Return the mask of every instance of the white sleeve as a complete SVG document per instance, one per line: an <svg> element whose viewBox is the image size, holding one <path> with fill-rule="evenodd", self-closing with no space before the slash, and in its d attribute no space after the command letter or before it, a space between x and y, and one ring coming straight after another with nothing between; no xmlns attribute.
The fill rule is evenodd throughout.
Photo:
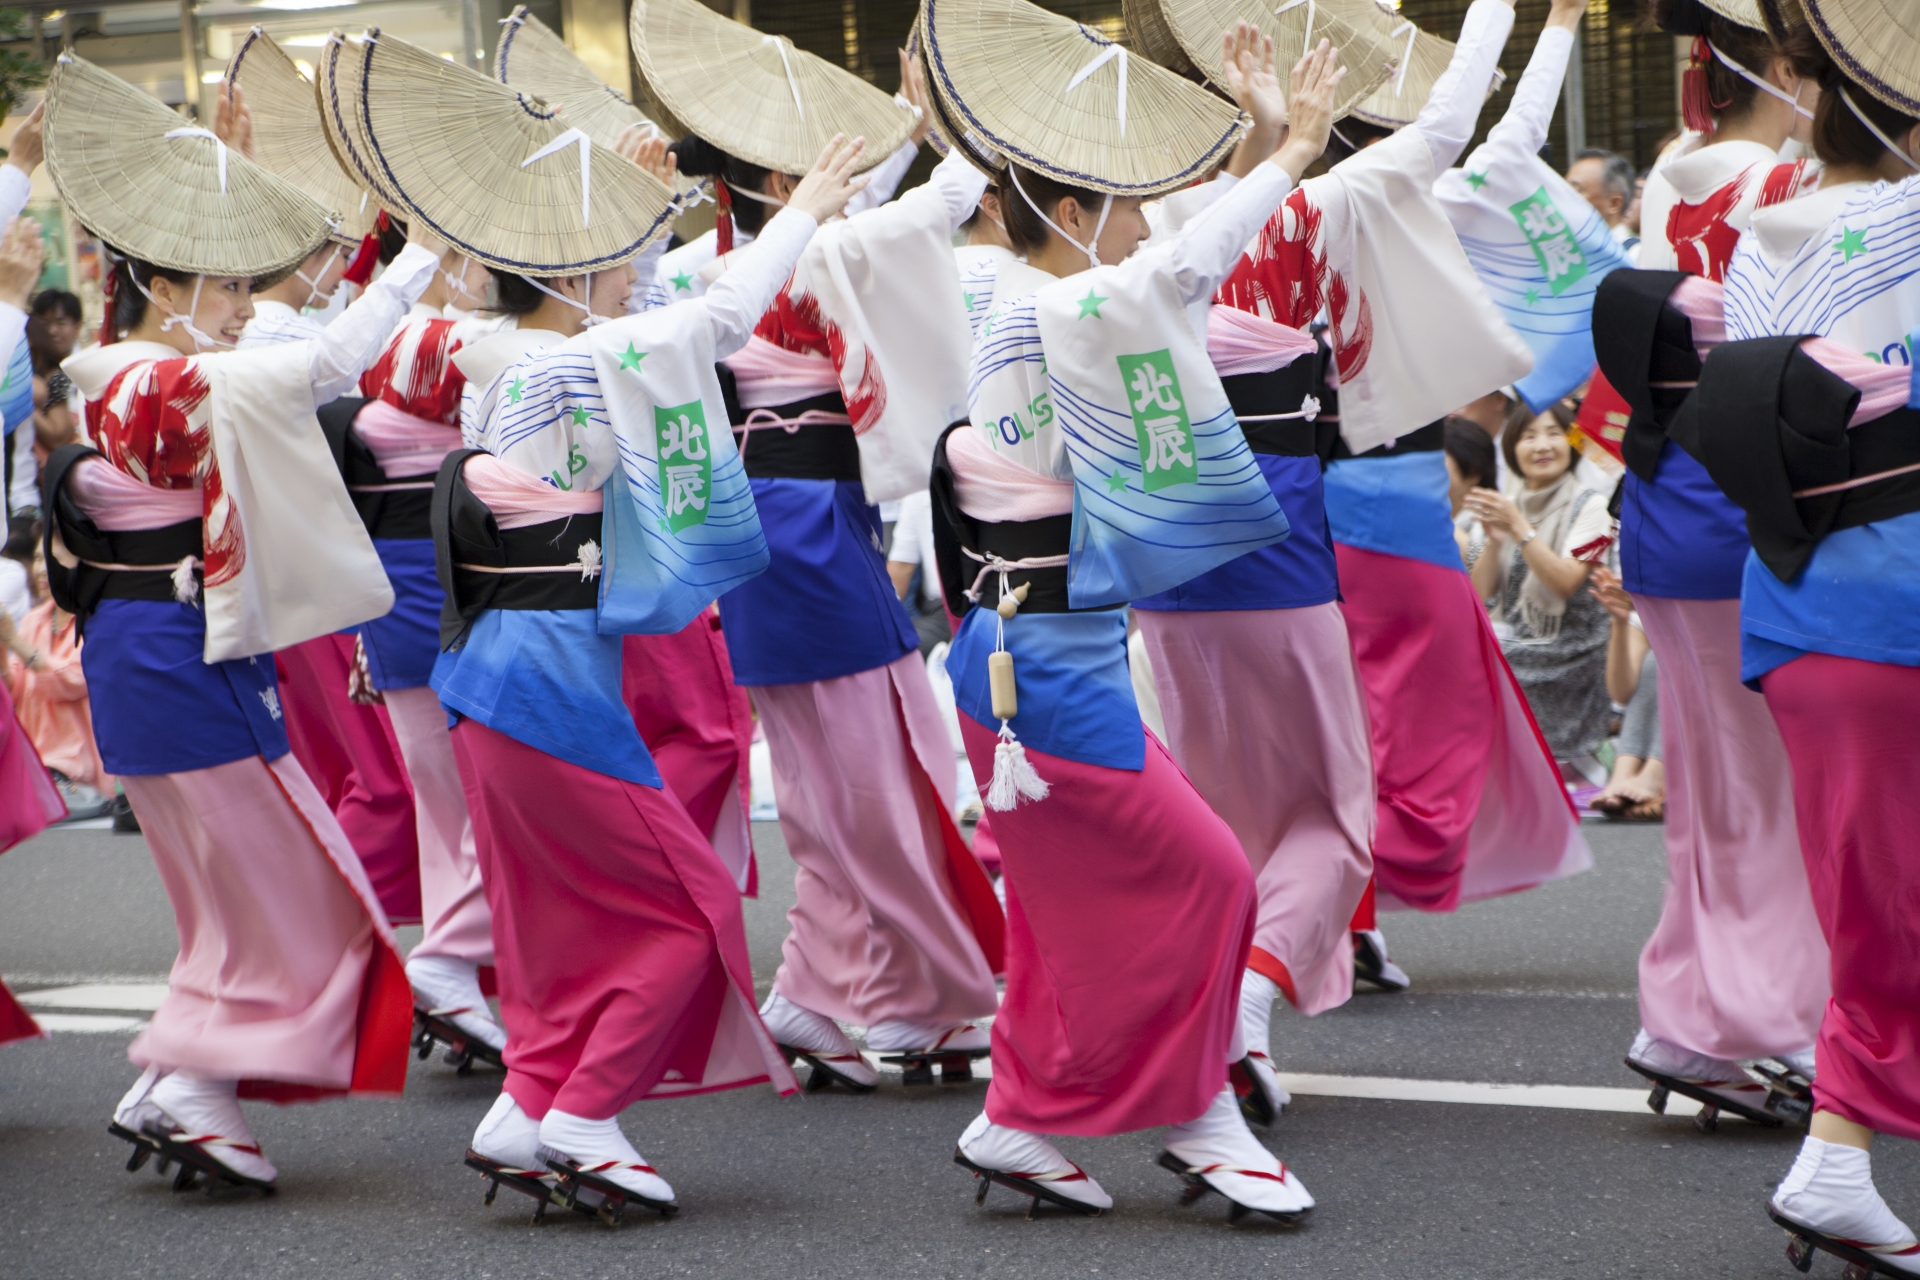
<svg viewBox="0 0 1920 1280"><path fill-rule="evenodd" d="M22 214L31 196L31 177L14 164L2 164L0 168L0 228Z"/></svg>
<svg viewBox="0 0 1920 1280"><path fill-rule="evenodd" d="M636 271L635 281L629 292L626 304L627 314L635 314L650 309L649 293L655 286L660 263L665 254L670 235L662 234L633 260Z"/></svg>
<svg viewBox="0 0 1920 1280"><path fill-rule="evenodd" d="M1550 124L1560 98L1563 81L1575 43L1574 32L1562 27L1550 27L1541 32L1534 52L1518 84L1505 116L1489 130L1488 143L1503 139L1527 155L1535 155L1546 142Z"/></svg>
<svg viewBox="0 0 1920 1280"><path fill-rule="evenodd" d="M417 245L409 244L378 278L312 342L308 359L315 404L324 404L350 391L363 372L374 363L395 329L405 320L407 313L425 291L439 265L438 256Z"/></svg>
<svg viewBox="0 0 1920 1280"><path fill-rule="evenodd" d="M986 189L987 178L955 148L935 168L929 178L928 185L939 191L948 207L952 230L956 232L973 214Z"/></svg>
<svg viewBox="0 0 1920 1280"><path fill-rule="evenodd" d="M12 484L6 499L9 516L39 510L41 505L38 480L38 463L34 452L35 432L33 420L29 418L17 425L12 436L5 443L13 453Z"/></svg>
<svg viewBox="0 0 1920 1280"><path fill-rule="evenodd" d="M1435 83L1426 103L1412 127L1425 136L1432 154L1435 174L1452 166L1471 139L1501 52L1515 20L1515 8L1504 0L1472 0L1448 68Z"/></svg>
<svg viewBox="0 0 1920 1280"><path fill-rule="evenodd" d="M918 153L919 145L909 140L885 160L871 170L868 184L850 199L845 209L846 216L884 204L892 198Z"/></svg>
<svg viewBox="0 0 1920 1280"><path fill-rule="evenodd" d="M1175 274L1184 306L1190 306L1210 299L1250 243L1294 188L1290 175L1278 165L1264 161L1190 221L1178 235L1165 244L1139 253L1135 260L1155 261Z"/></svg>
<svg viewBox="0 0 1920 1280"><path fill-rule="evenodd" d="M695 302L706 307L713 327L716 359L724 358L745 346L756 325L790 278L798 259L819 226L809 214L788 206L769 221L752 244L734 255L725 273Z"/></svg>

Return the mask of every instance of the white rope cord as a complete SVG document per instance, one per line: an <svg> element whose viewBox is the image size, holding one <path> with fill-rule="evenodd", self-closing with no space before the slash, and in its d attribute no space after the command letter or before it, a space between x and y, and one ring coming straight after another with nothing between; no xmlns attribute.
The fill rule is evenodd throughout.
<svg viewBox="0 0 1920 1280"><path fill-rule="evenodd" d="M744 188L722 178L721 180L734 195L764 205L780 208L787 208L787 202L750 189Z"/></svg>
<svg viewBox="0 0 1920 1280"><path fill-rule="evenodd" d="M1873 122L1856 104L1844 84L1839 87L1839 94L1844 104L1855 117L1877 140L1915 172L1920 172L1920 164L1903 147L1898 145Z"/></svg>
<svg viewBox="0 0 1920 1280"><path fill-rule="evenodd" d="M228 184L228 148L224 141L210 130L203 127L191 126L172 130L163 135L165 139L188 138L203 138L213 141L217 148L217 158L220 188L222 195L227 194Z"/></svg>
<svg viewBox="0 0 1920 1280"><path fill-rule="evenodd" d="M1406 45L1402 52L1394 80L1396 97L1400 96L1403 90L1406 76L1411 63L1412 54L1418 35L1418 28L1410 21L1403 21L1400 26L1393 29L1388 38L1397 40L1404 32L1406 39Z"/></svg>
<svg viewBox="0 0 1920 1280"><path fill-rule="evenodd" d="M1792 106L1797 113L1811 120L1814 116L1814 112L1801 105L1796 95L1791 95L1737 63L1708 41L1707 46L1714 56L1728 68L1766 93Z"/></svg>
<svg viewBox="0 0 1920 1280"><path fill-rule="evenodd" d="M1043 212L1025 191L1019 180L1016 168L1010 164L1007 170L1016 190L1024 201L1042 221L1069 243L1079 249L1088 257L1091 267L1097 268L1102 265L1097 252L1098 241L1110 214L1114 196L1109 192L1105 197L1093 235L1089 242L1083 244L1075 239Z"/></svg>
<svg viewBox="0 0 1920 1280"><path fill-rule="evenodd" d="M773 36L765 36L762 44L772 44L777 50L781 58L799 119L804 122L804 108L799 88L791 64L785 39Z"/></svg>
<svg viewBox="0 0 1920 1280"><path fill-rule="evenodd" d="M1236 415L1236 420L1242 423L1293 420L1303 420L1310 423L1318 418L1321 405L1317 397L1308 395L1303 398L1300 410L1289 413L1258 415Z"/></svg>
<svg viewBox="0 0 1920 1280"><path fill-rule="evenodd" d="M1274 11L1277 17L1303 4L1307 6L1306 23L1306 31L1303 43L1302 57L1312 52L1315 15L1315 0L1288 0Z"/></svg>
<svg viewBox="0 0 1920 1280"><path fill-rule="evenodd" d="M193 295L188 313L181 314L162 308L145 284L141 283L129 266L128 277L136 288L147 300L149 305L162 310L167 317L160 328L163 333L178 325L182 327L194 341L197 349L206 350L233 349L235 344L221 341L205 333L193 323L205 278L205 275L196 275Z"/></svg>
<svg viewBox="0 0 1920 1280"><path fill-rule="evenodd" d="M1101 52L1074 74L1066 88L1066 92L1070 92L1108 62L1117 59L1117 118L1120 136L1124 138L1126 134L1128 86L1128 56L1125 49L1117 43L1109 43Z"/></svg>
<svg viewBox="0 0 1920 1280"><path fill-rule="evenodd" d="M585 303L581 302L542 284L538 280L531 277L522 277L536 289L585 313L582 323L583 327L590 327L607 322L611 318L595 314L591 309L591 293L593 274L588 273L581 277L584 281Z"/></svg>
<svg viewBox="0 0 1920 1280"><path fill-rule="evenodd" d="M581 209L583 226L590 226L591 197L590 190L591 156L592 143L590 137L578 127L566 130L521 162L520 168L524 169L535 162L563 150L570 145L577 146L580 169L581 195Z"/></svg>
<svg viewBox="0 0 1920 1280"><path fill-rule="evenodd" d="M295 268L295 276L308 286L309 291L306 299L295 309L302 310L315 304L320 298L319 282L324 279L338 258L342 247L335 243L327 261L319 271L316 277L309 278L301 269Z"/></svg>

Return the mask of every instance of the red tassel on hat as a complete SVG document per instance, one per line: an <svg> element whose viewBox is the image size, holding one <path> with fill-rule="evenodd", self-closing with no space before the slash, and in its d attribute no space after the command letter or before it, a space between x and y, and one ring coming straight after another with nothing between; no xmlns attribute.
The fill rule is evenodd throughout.
<svg viewBox="0 0 1920 1280"><path fill-rule="evenodd" d="M377 218L374 227L357 248L343 275L344 282L352 284L358 288L364 288L371 279L377 265L382 234L389 226L388 214L382 209Z"/></svg>
<svg viewBox="0 0 1920 1280"><path fill-rule="evenodd" d="M1681 100L1683 123L1686 128L1712 137L1714 131L1711 95L1708 84L1707 67L1713 55L1705 36L1695 36L1692 46L1688 66L1682 76Z"/></svg>
<svg viewBox="0 0 1920 1280"><path fill-rule="evenodd" d="M715 180L716 203L718 212L716 222L716 255L722 256L730 252L734 245L734 229L730 188L722 175L716 175Z"/></svg>

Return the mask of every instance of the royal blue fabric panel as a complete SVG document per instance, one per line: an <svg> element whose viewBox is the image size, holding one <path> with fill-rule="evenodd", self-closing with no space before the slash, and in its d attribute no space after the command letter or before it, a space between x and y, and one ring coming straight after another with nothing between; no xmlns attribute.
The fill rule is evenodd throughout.
<svg viewBox="0 0 1920 1280"><path fill-rule="evenodd" d="M1448 480L1443 451L1430 450L1387 456L1342 459L1331 464L1324 477L1326 511L1333 540L1357 548L1429 562L1445 569L1465 569L1453 533L1448 494Z"/></svg>
<svg viewBox="0 0 1920 1280"><path fill-rule="evenodd" d="M662 788L662 780L622 697L622 636L598 633L596 609L558 610L486 610L476 619L464 642L435 665L432 683L444 707L536 749L585 769L646 786ZM564 806L566 797L555 796L554 804Z"/></svg>
<svg viewBox="0 0 1920 1280"><path fill-rule="evenodd" d="M1114 609L1095 612L1019 614L1005 624L1005 643L1014 658L1018 713L1009 725L1022 742L1039 751L1091 765L1138 771L1144 767L1144 736L1128 669L1126 610ZM978 607L968 612L946 660L959 709L984 726L995 727L987 661L995 648L997 613Z"/></svg>
<svg viewBox="0 0 1920 1280"><path fill-rule="evenodd" d="M95 736L108 772L119 775L153 775L203 769L256 755L272 761L289 751L272 655L211 664L204 662L205 621L198 604L106 598L87 622L81 651Z"/></svg>
<svg viewBox="0 0 1920 1280"><path fill-rule="evenodd" d="M918 636L886 573L878 509L866 502L862 484L848 481L753 478L750 483L772 559L765 572L720 597L718 602L736 683L745 686L802 683L837 678L888 665L918 648Z"/></svg>
<svg viewBox="0 0 1920 1280"><path fill-rule="evenodd" d="M1746 563L1742 588L1743 678L1755 687L1765 673L1809 651L1899 666L1920 666L1920 511L1877 522L1836 531L1821 539L1807 565L1791 583L1783 583L1753 555Z"/></svg>
<svg viewBox="0 0 1920 1280"><path fill-rule="evenodd" d="M1742 511L1722 494L1698 461L1671 441L1665 441L1651 484L1629 471L1621 506L1619 547L1623 584L1629 592L1679 599L1729 599L1738 597L1750 544Z"/></svg>
<svg viewBox="0 0 1920 1280"><path fill-rule="evenodd" d="M1284 541L1254 550L1170 590L1132 602L1135 608L1165 611L1219 611L1294 608L1325 604L1338 598L1337 572L1318 458L1255 453L1254 457L1286 517L1290 532Z"/></svg>
<svg viewBox="0 0 1920 1280"><path fill-rule="evenodd" d="M444 597L436 575L434 545L431 539L373 539L373 543L395 593L395 603L390 613L358 627L374 688L382 690L428 686L439 651L439 617Z"/></svg>

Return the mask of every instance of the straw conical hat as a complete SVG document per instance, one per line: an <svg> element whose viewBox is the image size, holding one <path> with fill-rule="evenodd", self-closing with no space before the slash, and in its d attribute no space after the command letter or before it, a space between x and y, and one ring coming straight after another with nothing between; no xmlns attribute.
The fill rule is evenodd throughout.
<svg viewBox="0 0 1920 1280"><path fill-rule="evenodd" d="M914 113L877 88L849 72L796 47L785 37L769 36L717 14L698 0L634 0L630 17L630 44L648 90L685 129L744 161L790 175L807 172L836 132L866 138L864 166L879 164L906 142L917 125Z"/></svg>
<svg viewBox="0 0 1920 1280"><path fill-rule="evenodd" d="M595 142L611 148L625 129L638 123L665 132L619 92L600 79L560 37L521 5L503 22L493 70L499 82L539 98L558 110L561 120L586 132Z"/></svg>
<svg viewBox="0 0 1920 1280"><path fill-rule="evenodd" d="M1370 0L1167 0L1139 0L1138 9L1157 7L1169 33L1182 49L1182 62L1197 69L1222 93L1228 92L1220 46L1223 33L1239 21L1246 20L1274 40L1277 67L1283 81L1289 67L1324 38L1338 50L1340 64L1348 69L1334 106L1335 119L1345 115L1388 77L1398 50L1389 47Z"/></svg>
<svg viewBox="0 0 1920 1280"><path fill-rule="evenodd" d="M342 169L327 140L313 87L281 48L256 25L235 51L226 71L227 82L241 88L253 122L254 154L257 162L342 216L334 236L345 243L356 244L370 232L380 210L362 185Z"/></svg>
<svg viewBox="0 0 1920 1280"><path fill-rule="evenodd" d="M1156 195L1177 189L1204 175L1228 153L1243 131L1245 119L1231 104L1146 59L1134 57L1099 32L1021 0L924 0L921 29L929 86L948 125L1024 167L1074 187L1121 195Z"/></svg>
<svg viewBox="0 0 1920 1280"><path fill-rule="evenodd" d="M173 270L216 276L269 277L298 265L327 239L333 218L329 211L299 189L218 142L146 94L83 59L62 54L50 78L45 121L46 162L58 192L74 218L119 252Z"/></svg>
<svg viewBox="0 0 1920 1280"><path fill-rule="evenodd" d="M341 90L358 83L358 118L346 132L407 220L417 217L452 248L480 262L526 276L556 276L605 269L629 260L665 230L680 208L673 192L653 176L566 123L543 101L376 30L337 59L333 79ZM357 62L357 78L345 68L349 60Z"/></svg>
<svg viewBox="0 0 1920 1280"><path fill-rule="evenodd" d="M1388 44L1391 71L1372 93L1354 105L1350 114L1368 123L1396 130L1412 122L1425 104L1435 83L1450 63L1455 43L1429 34L1408 19L1377 5L1373 15L1376 33Z"/></svg>
<svg viewBox="0 0 1920 1280"><path fill-rule="evenodd" d="M404 220L404 202L394 192L371 158L359 110L361 77L366 51L362 41L335 31L317 57L314 90L326 139L339 166L365 188L381 206Z"/></svg>
<svg viewBox="0 0 1920 1280"><path fill-rule="evenodd" d="M1164 11L1162 0L1123 0L1122 13L1132 47L1158 64L1183 76L1198 74L1176 36Z"/></svg>
<svg viewBox="0 0 1920 1280"><path fill-rule="evenodd" d="M1769 28L1759 0L1696 0L1704 7L1724 18L1741 26L1763 31Z"/></svg>
<svg viewBox="0 0 1920 1280"><path fill-rule="evenodd" d="M985 173L992 175L1005 169L1005 157L983 144L979 137L959 125L950 105L935 87L935 72L926 59L927 41L925 35L925 6L923 1L907 45L910 55L919 62L931 110L930 130L937 140L961 151L966 158Z"/></svg>
<svg viewBox="0 0 1920 1280"><path fill-rule="evenodd" d="M1920 7L1908 0L1803 0L1809 23L1820 42L1849 77L1885 103L1910 116L1920 117Z"/></svg>

